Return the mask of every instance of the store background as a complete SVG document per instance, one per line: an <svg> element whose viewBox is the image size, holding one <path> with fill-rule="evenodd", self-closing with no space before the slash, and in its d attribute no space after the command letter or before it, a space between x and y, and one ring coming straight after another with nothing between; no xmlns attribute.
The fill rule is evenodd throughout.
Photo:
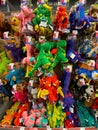
<svg viewBox="0 0 98 130"><path fill-rule="evenodd" d="M11 12L12 11L16 11L20 10L20 0L7 0L9 7L9 11ZM98 4L98 0L87 0L85 7L87 9L89 9L90 5L96 3L97 2ZM56 10L57 4L57 2L60 0L48 0L50 5L53 7L53 10ZM7 5L3 6L0 5L0 10L6 13L8 12L8 8ZM68 9L70 9L70 7L78 0L70 0L69 6ZM32 2L34 7L36 7L37 1L38 0L31 0L31 2Z"/></svg>

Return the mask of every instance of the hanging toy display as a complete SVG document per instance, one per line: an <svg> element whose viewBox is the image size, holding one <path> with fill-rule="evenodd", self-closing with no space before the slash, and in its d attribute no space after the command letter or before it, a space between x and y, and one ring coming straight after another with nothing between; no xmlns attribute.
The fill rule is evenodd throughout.
<svg viewBox="0 0 98 130"><path fill-rule="evenodd" d="M98 26L98 4L91 5L89 10L85 10L86 4L89 3L85 0L77 0L77 2L72 1L72 6L70 7L70 0L63 0L48 2L48 0L39 0L35 1L29 0L20 0L20 10L17 12L12 12L9 20L6 15L3 15L2 11L0 14L0 55L0 127L4 127L23 130L28 129L32 130L45 129L45 130L60 129L68 130L70 129L97 130L98 126ZM37 7L34 9L35 5Z"/></svg>

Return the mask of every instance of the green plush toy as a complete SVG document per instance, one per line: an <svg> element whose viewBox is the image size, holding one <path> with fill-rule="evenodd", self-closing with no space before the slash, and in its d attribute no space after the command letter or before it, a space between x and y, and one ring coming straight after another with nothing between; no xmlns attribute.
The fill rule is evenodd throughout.
<svg viewBox="0 0 98 130"><path fill-rule="evenodd" d="M3 73L8 71L7 66L7 65L12 61L8 59L6 55L5 51L4 51L0 53L0 75L4 74Z"/></svg>
<svg viewBox="0 0 98 130"><path fill-rule="evenodd" d="M53 56L50 52L50 50L56 46L56 43L54 42L45 42L42 44L38 43L36 46L36 47L39 51L39 53L37 57L35 58L37 58L36 63L31 71L30 73L29 71L29 76L33 76L32 75L36 70L38 70L39 67L42 67L43 70L45 70L49 69L52 64L53 60Z"/></svg>
<svg viewBox="0 0 98 130"><path fill-rule="evenodd" d="M51 22L52 14L52 7L48 6L50 5L45 4L41 4L34 10L35 13L35 17L32 21L33 24L36 32L40 35L43 35L47 37L48 36L52 36L52 30L53 32L52 27L52 20Z"/></svg>
<svg viewBox="0 0 98 130"><path fill-rule="evenodd" d="M68 60L66 57L66 54L65 47L67 44L65 40L60 40L57 44L57 51L55 55L53 63L51 68L53 68L59 63L63 64L69 61Z"/></svg>

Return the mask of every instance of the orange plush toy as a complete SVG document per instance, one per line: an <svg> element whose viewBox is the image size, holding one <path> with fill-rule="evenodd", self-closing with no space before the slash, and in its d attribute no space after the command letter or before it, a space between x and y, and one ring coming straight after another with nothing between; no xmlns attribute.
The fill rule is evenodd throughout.
<svg viewBox="0 0 98 130"><path fill-rule="evenodd" d="M66 28L68 24L68 15L66 9L67 8L63 6L59 6L57 11L56 18L54 22L56 30L59 30L66 29Z"/></svg>

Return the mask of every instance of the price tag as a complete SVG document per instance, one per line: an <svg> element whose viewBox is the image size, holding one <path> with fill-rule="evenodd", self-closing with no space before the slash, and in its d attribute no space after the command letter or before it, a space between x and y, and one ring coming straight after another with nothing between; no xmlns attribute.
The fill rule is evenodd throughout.
<svg viewBox="0 0 98 130"><path fill-rule="evenodd" d="M3 35L4 39L8 39L10 37L8 36L9 34L8 30L7 32L4 32Z"/></svg>
<svg viewBox="0 0 98 130"><path fill-rule="evenodd" d="M53 38L54 40L58 40L59 38L59 32L58 31L54 31Z"/></svg>
<svg viewBox="0 0 98 130"><path fill-rule="evenodd" d="M86 0L80 0L78 1L84 5L86 2Z"/></svg>
<svg viewBox="0 0 98 130"><path fill-rule="evenodd" d="M75 54L71 52L70 55L69 53L70 58L74 59L75 58Z"/></svg>
<svg viewBox="0 0 98 130"><path fill-rule="evenodd" d="M96 38L98 38L98 31L96 31Z"/></svg>
<svg viewBox="0 0 98 130"><path fill-rule="evenodd" d="M32 37L30 36L26 36L26 44L32 44Z"/></svg>
<svg viewBox="0 0 98 130"><path fill-rule="evenodd" d="M61 0L61 4L64 5L66 5L67 1L68 0Z"/></svg>
<svg viewBox="0 0 98 130"><path fill-rule="evenodd" d="M38 0L39 5L40 4L44 4L44 0Z"/></svg>
<svg viewBox="0 0 98 130"><path fill-rule="evenodd" d="M34 29L32 25L28 24L27 25L27 29L33 32Z"/></svg>
<svg viewBox="0 0 98 130"><path fill-rule="evenodd" d="M42 20L40 24L39 25L39 26L44 27L46 28L47 26L47 21L46 20Z"/></svg>

